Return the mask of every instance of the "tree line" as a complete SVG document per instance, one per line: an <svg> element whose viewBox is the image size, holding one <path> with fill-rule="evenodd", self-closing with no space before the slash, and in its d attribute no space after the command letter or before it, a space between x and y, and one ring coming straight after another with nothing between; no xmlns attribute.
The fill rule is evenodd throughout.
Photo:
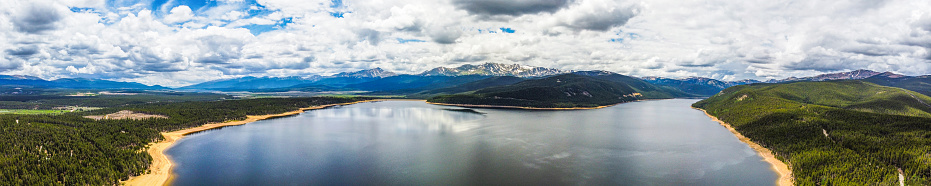
<svg viewBox="0 0 931 186"><path fill-rule="evenodd" d="M145 152L146 144L164 139L159 133L188 128L210 123L245 119L247 115L260 115L282 113L312 106L359 101L368 98L350 98L314 97L312 98L274 98L218 101L201 101L166 103L151 103L130 105L85 112L56 115L0 115L0 156L0 182L4 185L117 185L120 180L145 173L153 159ZM152 118L137 120L126 119L118 120L95 120L84 118L85 115L109 114L121 110L130 110L143 113L165 115L169 118Z"/></svg>

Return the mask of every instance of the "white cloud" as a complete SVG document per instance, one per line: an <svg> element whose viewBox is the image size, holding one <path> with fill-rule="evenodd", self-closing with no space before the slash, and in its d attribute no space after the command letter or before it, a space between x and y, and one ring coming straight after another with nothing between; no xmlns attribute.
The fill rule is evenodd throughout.
<svg viewBox="0 0 931 186"><path fill-rule="evenodd" d="M104 78L176 86L235 76L286 76L327 75L345 71L379 67L404 73L417 73L434 67L489 62L512 63L577 70L599 69L640 76L702 76L732 80L748 78L781 78L863 68L914 75L931 73L931 2L908 0L874 1L843 0L839 1L756 0L738 1L721 0L703 1L656 0L646 1L584 0L556 1L475 1L441 0L437 1L399 0L348 1L337 7L329 0L292 1L288 0L258 0L256 4L238 0L225 0L198 10L172 2L156 11L148 1L107 3L101 0L75 0L45 1L11 0L0 5L0 73L33 75L45 78L78 77ZM68 8L92 8L87 11L71 12ZM247 29L263 28L256 36ZM504 27L514 31L506 34Z"/></svg>
<svg viewBox="0 0 931 186"><path fill-rule="evenodd" d="M183 5L172 8L169 15L165 16L164 19L166 23L176 23L185 22L190 20L194 18L194 16L193 12L189 7L185 5Z"/></svg>

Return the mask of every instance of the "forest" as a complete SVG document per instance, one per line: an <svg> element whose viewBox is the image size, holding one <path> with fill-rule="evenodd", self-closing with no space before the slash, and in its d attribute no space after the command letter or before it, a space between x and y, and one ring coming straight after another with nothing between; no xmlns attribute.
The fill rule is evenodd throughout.
<svg viewBox="0 0 931 186"><path fill-rule="evenodd" d="M756 84L731 87L705 100L695 103L694 107L704 109L710 114L730 124L742 134L759 144L772 150L778 158L790 166L796 185L897 185L900 169L907 185L927 185L931 179L931 106L924 104L931 102L931 98L914 92L898 88L886 87L866 82L849 81L803 82L784 84Z"/></svg>
<svg viewBox="0 0 931 186"><path fill-rule="evenodd" d="M673 98L680 93L654 86L641 80L616 74L598 75L565 74L539 79L524 80L513 84L483 88L469 93L436 96L428 99L429 102L455 104L488 105L551 108L595 107L645 99L664 99Z"/></svg>
<svg viewBox="0 0 931 186"><path fill-rule="evenodd" d="M274 98L208 101L165 102L151 103L128 103L91 99L86 100L88 105L101 104L115 104L119 106L90 111L67 113L54 115L48 114L26 115L0 114L0 154L0 184L5 185L116 185L132 176L145 173L152 159L144 150L147 144L163 139L160 133L211 123L245 119L247 115L259 115L281 113L311 106L360 101L368 98L348 97L313 97L309 98ZM136 112L168 116L168 118L153 118L138 120L96 120L84 118L83 116L114 113L120 110L130 110ZM20 101L4 101L8 104L23 103ZM77 103L81 100L70 100L69 104Z"/></svg>

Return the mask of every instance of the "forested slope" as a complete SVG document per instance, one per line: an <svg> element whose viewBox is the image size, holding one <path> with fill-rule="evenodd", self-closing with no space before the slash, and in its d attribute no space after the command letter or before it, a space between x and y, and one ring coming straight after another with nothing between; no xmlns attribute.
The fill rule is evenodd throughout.
<svg viewBox="0 0 931 186"><path fill-rule="evenodd" d="M159 132L170 131L197 126L212 122L220 122L245 119L247 115L260 115L287 112L310 106L358 101L365 98L282 98L195 102L140 104L85 112L56 115L0 115L0 181L0 185L114 185L130 176L142 174L149 166L151 158L143 149L152 141L163 139ZM120 110L130 110L138 112L168 116L167 119L154 118L139 120L94 120L81 117L85 115L108 114Z"/></svg>
<svg viewBox="0 0 931 186"><path fill-rule="evenodd" d="M898 168L903 170L908 185L928 185L931 175L931 106L924 104L931 102L931 98L917 93L898 88L886 87L866 82L849 80L851 81L803 82L784 84L756 84L731 87L714 96L696 103L694 107L705 109L711 114L730 124L742 134L776 153L777 157L791 165L796 185L898 185Z"/></svg>
<svg viewBox="0 0 931 186"><path fill-rule="evenodd" d="M674 98L670 94L652 86L648 83L640 81L645 86L649 85L649 91L643 91L645 87L636 87L640 84L627 83L609 78L603 78L574 74L565 74L546 78L526 80L513 84L481 89L469 94L464 94L437 96L428 100L429 102L455 104L485 105L549 108L596 107L643 99Z"/></svg>

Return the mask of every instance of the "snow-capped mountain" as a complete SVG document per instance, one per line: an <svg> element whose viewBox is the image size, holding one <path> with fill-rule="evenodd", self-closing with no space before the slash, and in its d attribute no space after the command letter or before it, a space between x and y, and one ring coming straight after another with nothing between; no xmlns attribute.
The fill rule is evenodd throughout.
<svg viewBox="0 0 931 186"><path fill-rule="evenodd" d="M865 79L876 75L883 74L875 71L861 69L853 71L837 73L825 74L818 75L816 76L799 78L793 77L781 80L772 80L766 81L772 83L784 82L803 81L818 81L841 80L846 80L850 79L854 80Z"/></svg>
<svg viewBox="0 0 931 186"><path fill-rule="evenodd" d="M383 78L387 77L396 76L399 74L379 68L374 68L372 69L364 70L353 72L342 72L332 76L335 77L343 77L364 78Z"/></svg>
<svg viewBox="0 0 931 186"><path fill-rule="evenodd" d="M516 64L484 63L486 64L476 65L467 64L455 68L441 67L435 68L421 73L422 76L451 76L474 75L501 76L532 77L537 77L561 74L571 72L571 71L548 68L527 66Z"/></svg>

